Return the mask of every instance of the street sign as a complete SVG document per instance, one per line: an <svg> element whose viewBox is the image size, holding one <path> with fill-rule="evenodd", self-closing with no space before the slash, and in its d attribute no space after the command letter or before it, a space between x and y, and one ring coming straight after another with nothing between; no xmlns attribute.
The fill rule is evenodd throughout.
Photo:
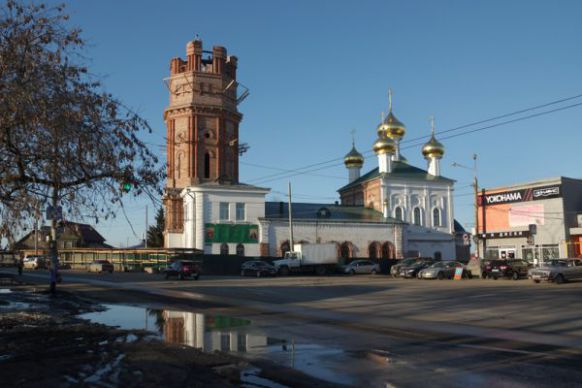
<svg viewBox="0 0 582 388"><path fill-rule="evenodd" d="M462 279L463 271L464 270L463 267L458 267L454 269L456 270L455 271L454 280L460 280Z"/></svg>
<svg viewBox="0 0 582 388"><path fill-rule="evenodd" d="M62 220L62 208L61 206L57 206L56 208L51 205L49 205L46 210L46 216L47 220L50 220L54 219L58 220Z"/></svg>

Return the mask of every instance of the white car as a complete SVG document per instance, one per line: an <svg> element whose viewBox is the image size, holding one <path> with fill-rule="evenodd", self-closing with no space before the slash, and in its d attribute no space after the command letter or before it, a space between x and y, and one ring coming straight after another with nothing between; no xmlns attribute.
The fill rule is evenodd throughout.
<svg viewBox="0 0 582 388"><path fill-rule="evenodd" d="M528 271L528 277L536 283L543 281L548 281L560 284L573 279L582 279L582 259L554 259L545 263L538 268L533 268Z"/></svg>
<svg viewBox="0 0 582 388"><path fill-rule="evenodd" d="M31 255L26 257L25 257L23 261L23 268L26 269L30 269L35 270L47 268L48 262L48 257L41 255Z"/></svg>
<svg viewBox="0 0 582 388"><path fill-rule="evenodd" d="M344 273L353 275L356 274L377 274L379 271L379 265L368 260L355 260L350 263L344 267Z"/></svg>

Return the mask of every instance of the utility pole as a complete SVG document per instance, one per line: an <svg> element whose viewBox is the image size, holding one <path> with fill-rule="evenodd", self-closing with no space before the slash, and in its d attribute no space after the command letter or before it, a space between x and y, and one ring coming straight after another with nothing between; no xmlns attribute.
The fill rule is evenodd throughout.
<svg viewBox="0 0 582 388"><path fill-rule="evenodd" d="M477 166L477 154L473 154L474 166L474 183L475 205L474 203L475 211L475 229L477 236L479 233L478 210L478 189ZM477 258L481 257L480 254L480 249L479 244L477 239L476 250L476 252Z"/></svg>
<svg viewBox="0 0 582 388"><path fill-rule="evenodd" d="M148 205L146 205L145 212L145 234L144 243L146 250L148 247L148 234L147 236L148 230Z"/></svg>
<svg viewBox="0 0 582 388"><path fill-rule="evenodd" d="M291 183L289 180L288 186L289 204L288 202L289 220L289 225L290 241L289 239L290 247L290 251L294 251L294 245L293 243L294 239L293 234L292 213L292 204L291 187Z"/></svg>
<svg viewBox="0 0 582 388"><path fill-rule="evenodd" d="M483 242L483 247L482 251L483 253L483 257L486 258L486 227L486 206L485 189L482 189L481 195L482 215L482 230L483 236L482 240Z"/></svg>

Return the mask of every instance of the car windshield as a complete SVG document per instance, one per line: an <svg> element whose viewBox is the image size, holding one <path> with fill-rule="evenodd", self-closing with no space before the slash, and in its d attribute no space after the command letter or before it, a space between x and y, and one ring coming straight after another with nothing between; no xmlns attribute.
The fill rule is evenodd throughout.
<svg viewBox="0 0 582 388"><path fill-rule="evenodd" d="M434 264L430 267L433 268L440 268L444 266L444 263L440 262L438 262Z"/></svg>
<svg viewBox="0 0 582 388"><path fill-rule="evenodd" d="M399 264L406 265L410 265L416 262L418 260L415 258L408 258L410 259L405 259Z"/></svg>

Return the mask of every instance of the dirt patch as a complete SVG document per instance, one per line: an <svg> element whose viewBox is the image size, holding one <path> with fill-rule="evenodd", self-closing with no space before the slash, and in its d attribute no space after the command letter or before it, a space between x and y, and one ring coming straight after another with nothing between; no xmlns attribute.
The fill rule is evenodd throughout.
<svg viewBox="0 0 582 388"><path fill-rule="evenodd" d="M267 361L251 364L243 358L221 352L207 353L194 348L165 343L145 331L123 330L78 319L77 314L103 309L100 305L61 290L54 297L42 292L34 292L31 288L18 287L9 293L0 293L0 379L2 386L53 387L81 386L132 387L176 386L187 387L211 386L216 387L239 386L247 370L254 370L256 375L284 385L301 386L332 386L294 370L274 365Z"/></svg>

